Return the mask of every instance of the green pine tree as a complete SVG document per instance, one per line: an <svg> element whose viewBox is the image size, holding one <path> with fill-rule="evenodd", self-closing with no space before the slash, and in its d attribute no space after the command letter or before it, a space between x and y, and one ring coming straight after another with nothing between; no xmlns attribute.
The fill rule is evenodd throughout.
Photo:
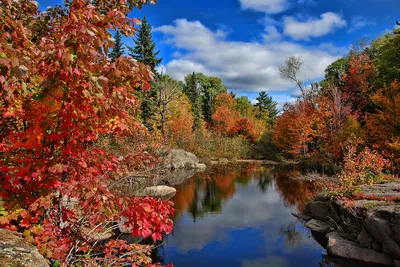
<svg viewBox="0 0 400 267"><path fill-rule="evenodd" d="M194 118L194 130L197 129L201 126L202 112L202 98L198 79L197 74L193 72L192 74L188 74L185 78L185 83L184 92L188 97L192 105L192 109Z"/></svg>
<svg viewBox="0 0 400 267"><path fill-rule="evenodd" d="M152 27L147 21L146 17L143 17L140 28L134 40L136 46L132 47L128 47L129 55L138 61L143 63L146 65L150 66L152 71L155 72L155 68L162 62L162 58L158 58L159 51L155 51L156 45L152 37Z"/></svg>
<svg viewBox="0 0 400 267"><path fill-rule="evenodd" d="M110 53L109 54L109 58L113 61L114 61L121 56L122 56L125 51L125 47L123 45L122 40L122 36L120 32L118 31L117 30L114 36L115 41L114 42L114 46Z"/></svg>
<svg viewBox="0 0 400 267"><path fill-rule="evenodd" d="M257 101L256 105L259 109L259 112L258 117L260 118L264 118L268 119L268 124L273 124L279 112L278 111L277 106L277 102L273 101L272 97L268 95L265 91L261 91L256 99Z"/></svg>
<svg viewBox="0 0 400 267"><path fill-rule="evenodd" d="M144 64L150 66L151 70L157 75L155 68L162 62L162 58L158 58L159 51L155 51L156 45L152 37L152 27L147 21L146 17L144 17L141 22L140 28L134 40L136 46L132 47L128 46L129 54L131 57ZM153 88L148 92L143 92L141 96L142 101L141 104L141 116L143 124L151 131L153 130L153 121L156 115L157 111L157 89Z"/></svg>

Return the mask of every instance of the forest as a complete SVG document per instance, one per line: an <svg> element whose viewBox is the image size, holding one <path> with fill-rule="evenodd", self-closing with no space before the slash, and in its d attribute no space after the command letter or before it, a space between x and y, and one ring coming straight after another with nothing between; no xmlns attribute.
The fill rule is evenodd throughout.
<svg viewBox="0 0 400 267"><path fill-rule="evenodd" d="M36 246L52 266L124 266L126 261L138 266L160 266L151 260L153 245L130 244L118 239L99 244L92 237L91 233L108 229L124 215L133 235L147 237L157 241L173 230L173 203L152 198L122 195L112 189L112 185L127 174L147 172L157 167L171 148L179 148L192 152L204 160L213 158L273 160L280 163L304 164L336 174L339 178L338 184L324 183L330 194L351 197L359 185L392 180L400 171L400 30L396 29L370 42L360 41L352 47L349 53L328 66L323 80L305 83L298 78L302 67L302 58L295 55L288 57L280 68L280 75L298 87L301 93L296 100L285 104L282 111L265 88L252 103L247 97L238 97L226 86L221 78L194 72L188 73L182 81L175 80L159 68L162 59L152 36L152 27L145 19L131 19L128 14L151 0L98 0L94 1L76 0L66 1L66 5L49 7L46 12L39 12L37 3L29 0L4 0L0 5L0 227L21 233L25 240ZM125 46L121 36L133 38L134 46ZM65 206L73 198L80 211Z"/></svg>

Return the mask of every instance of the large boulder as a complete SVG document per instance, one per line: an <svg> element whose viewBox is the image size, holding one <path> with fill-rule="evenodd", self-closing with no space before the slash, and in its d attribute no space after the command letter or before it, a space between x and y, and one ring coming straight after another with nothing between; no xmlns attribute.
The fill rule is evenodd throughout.
<svg viewBox="0 0 400 267"><path fill-rule="evenodd" d="M0 229L0 266L15 267L23 266L36 267L45 267L49 266L45 259L39 252L37 248L30 244L26 242L23 238L19 236L15 233L4 229Z"/></svg>
<svg viewBox="0 0 400 267"><path fill-rule="evenodd" d="M168 200L172 198L176 193L176 189L172 187L166 186L160 185L162 186L155 186L147 187L142 191L141 196L148 196L161 199L164 200Z"/></svg>
<svg viewBox="0 0 400 267"><path fill-rule="evenodd" d="M393 266L394 262L393 258L385 253L381 253L371 249L361 247L355 242L344 238L337 232L332 232L327 235L328 241L327 250L329 254L345 258L357 260L369 263L382 264L382 265Z"/></svg>
<svg viewBox="0 0 400 267"><path fill-rule="evenodd" d="M325 234L331 231L334 227L334 225L328 222L323 221L314 219L312 219L305 223L305 226L315 233Z"/></svg>
<svg viewBox="0 0 400 267"><path fill-rule="evenodd" d="M339 220L338 213L338 212L332 202L328 201L321 201L317 200L311 202L307 204L304 211L304 215L321 220L330 220L337 221Z"/></svg>
<svg viewBox="0 0 400 267"><path fill-rule="evenodd" d="M196 155L190 152L180 149L172 149L166 160L167 167L168 167L174 170L177 169L184 169L182 168L191 169L201 169L205 168L205 164L199 164L199 160Z"/></svg>
<svg viewBox="0 0 400 267"><path fill-rule="evenodd" d="M163 177L161 182L162 182L168 185L178 185L183 183L196 174L197 170L193 169L178 169L171 171L168 173Z"/></svg>

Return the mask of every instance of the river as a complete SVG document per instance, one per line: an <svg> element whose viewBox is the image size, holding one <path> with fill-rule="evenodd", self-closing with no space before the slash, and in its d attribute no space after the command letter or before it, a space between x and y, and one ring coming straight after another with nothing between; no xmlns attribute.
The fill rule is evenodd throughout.
<svg viewBox="0 0 400 267"><path fill-rule="evenodd" d="M326 255L326 250L317 243L308 229L290 213L302 210L307 202L312 199L316 192L315 186L310 183L292 179L296 172L283 167L250 165L216 167L205 173L199 173L185 183L176 187L177 193L172 200L175 204L176 212L174 219L175 224L173 232L165 238L164 243L156 251L155 259L165 264L172 264L176 267L198 267L227 266L231 267L294 266L353 266L358 265L353 262L333 260Z"/></svg>

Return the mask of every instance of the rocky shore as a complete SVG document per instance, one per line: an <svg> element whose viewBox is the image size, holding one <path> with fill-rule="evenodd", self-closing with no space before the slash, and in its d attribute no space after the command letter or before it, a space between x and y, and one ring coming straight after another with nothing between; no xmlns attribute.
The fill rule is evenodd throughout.
<svg viewBox="0 0 400 267"><path fill-rule="evenodd" d="M343 200L332 198L328 198L322 195L318 195L312 202L307 205L303 213L294 215L305 221L305 226L309 228L318 242L327 249L328 254L335 256L388 266L400 266L400 180L396 180L388 183L362 186L358 192L354 195L354 199L348 200Z"/></svg>

